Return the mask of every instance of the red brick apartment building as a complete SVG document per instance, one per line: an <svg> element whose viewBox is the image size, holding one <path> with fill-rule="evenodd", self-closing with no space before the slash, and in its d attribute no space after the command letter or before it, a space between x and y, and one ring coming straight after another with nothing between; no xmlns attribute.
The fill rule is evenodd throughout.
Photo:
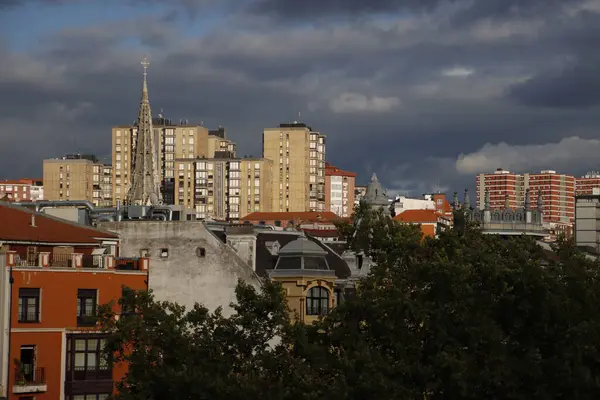
<svg viewBox="0 0 600 400"><path fill-rule="evenodd" d="M596 171L592 171L579 178L576 178L576 195L590 195L594 193L594 189L600 189L600 172Z"/></svg>
<svg viewBox="0 0 600 400"><path fill-rule="evenodd" d="M355 181L357 174L353 172L346 171L326 163L325 168L325 211L332 211L340 217L347 218L351 216L354 210L355 192Z"/></svg>
<svg viewBox="0 0 600 400"><path fill-rule="evenodd" d="M0 180L0 201L35 201L43 199L43 184L41 179L38 180L34 179L21 179L17 180Z"/></svg>
<svg viewBox="0 0 600 400"><path fill-rule="evenodd" d="M0 204L0 333L0 397L5 396L12 400L103 400L114 392L114 382L121 379L126 371L126 365L117 365L111 368L106 362L102 352L106 337L96 326L94 317L98 306L114 300L116 308L124 286L139 290L147 290L149 260L145 258L135 259L118 259L119 238L114 234L32 212L21 207Z"/></svg>
<svg viewBox="0 0 600 400"><path fill-rule="evenodd" d="M544 223L567 224L572 224L574 220L575 197L575 179L573 175L559 174L552 170L545 170L535 174L516 174L505 170L499 169L489 174L480 174L476 176L476 203L478 208L484 208L485 191L489 189L490 197L490 208L495 209L505 209L507 195L511 209L524 207L526 189L530 189L532 201L537 198L537 194L541 191L542 195Z"/></svg>

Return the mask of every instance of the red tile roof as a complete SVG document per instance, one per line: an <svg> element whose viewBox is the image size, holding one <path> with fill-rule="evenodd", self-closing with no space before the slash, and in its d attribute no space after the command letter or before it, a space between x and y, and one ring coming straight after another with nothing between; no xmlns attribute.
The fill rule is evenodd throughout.
<svg viewBox="0 0 600 400"><path fill-rule="evenodd" d="M436 210L407 210L397 215L393 219L401 222L424 223L433 223L437 222L440 215Z"/></svg>
<svg viewBox="0 0 600 400"><path fill-rule="evenodd" d="M325 175L328 176L341 176L356 177L357 175L356 173L348 171L343 170L337 167L327 164L326 163L325 170Z"/></svg>
<svg viewBox="0 0 600 400"><path fill-rule="evenodd" d="M242 221L277 221L318 222L330 222L340 219L335 213L327 211L322 212L254 212L239 219Z"/></svg>
<svg viewBox="0 0 600 400"><path fill-rule="evenodd" d="M12 206L5 203L0 205L0 240L9 242L13 241L47 243L97 244L98 240L94 238L111 239L118 239L118 236L115 234L52 217L29 210L24 207L16 206ZM35 226L32 226L32 216L35 216Z"/></svg>

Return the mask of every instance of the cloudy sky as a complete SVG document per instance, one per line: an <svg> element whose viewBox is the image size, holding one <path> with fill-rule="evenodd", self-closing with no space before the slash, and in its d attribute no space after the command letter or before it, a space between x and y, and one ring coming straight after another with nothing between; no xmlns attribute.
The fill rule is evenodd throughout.
<svg viewBox="0 0 600 400"><path fill-rule="evenodd" d="M576 175L600 166L600 0L133 0L0 0L0 178L41 175L41 159L75 151L96 153L100 157L109 156L110 126L135 120L141 89L141 59L148 54L151 106L175 120L184 119L211 127L224 125L242 154L260 155L262 129L299 118L328 136L327 161L358 173L362 183L375 171L388 189L416 195L439 188L448 192L474 186L474 174L501 167L522 172L551 168Z"/></svg>

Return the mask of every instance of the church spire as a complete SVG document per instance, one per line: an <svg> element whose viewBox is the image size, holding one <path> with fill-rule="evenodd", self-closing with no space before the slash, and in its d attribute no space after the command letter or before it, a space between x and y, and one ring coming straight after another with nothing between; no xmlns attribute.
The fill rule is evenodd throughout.
<svg viewBox="0 0 600 400"><path fill-rule="evenodd" d="M145 56L142 62L141 61L141 66L142 64L144 70L143 75L143 79L142 98L142 103L149 103L148 89L147 82L147 69L150 63L148 61L146 57Z"/></svg>
<svg viewBox="0 0 600 400"><path fill-rule="evenodd" d="M137 125L137 129L136 148L133 163L130 189L127 195L127 203L131 205L157 205L162 203L162 197L160 189L160 179L158 171L158 157L154 143L154 139L151 109L149 100L147 80L147 68L150 65L146 57L141 63L143 67L143 78L142 97L139 109Z"/></svg>

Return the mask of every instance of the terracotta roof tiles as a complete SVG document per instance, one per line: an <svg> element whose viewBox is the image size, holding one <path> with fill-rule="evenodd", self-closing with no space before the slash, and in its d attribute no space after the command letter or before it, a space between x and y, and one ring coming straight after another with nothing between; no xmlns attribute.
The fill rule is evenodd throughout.
<svg viewBox="0 0 600 400"><path fill-rule="evenodd" d="M239 219L242 221L280 221L284 222L288 221L301 222L330 222L340 219L335 213L327 211L322 212L254 212Z"/></svg>
<svg viewBox="0 0 600 400"><path fill-rule="evenodd" d="M45 243L98 244L98 238L105 239L118 239L118 235L108 232L37 213L20 206L12 206L5 203L0 205L0 240L9 242L12 241L19 241ZM35 226L32 226L32 217L35 216Z"/></svg>
<svg viewBox="0 0 600 400"><path fill-rule="evenodd" d="M405 210L405 211L395 216L394 219L401 222L424 223L433 223L437 222L440 215L436 210Z"/></svg>

